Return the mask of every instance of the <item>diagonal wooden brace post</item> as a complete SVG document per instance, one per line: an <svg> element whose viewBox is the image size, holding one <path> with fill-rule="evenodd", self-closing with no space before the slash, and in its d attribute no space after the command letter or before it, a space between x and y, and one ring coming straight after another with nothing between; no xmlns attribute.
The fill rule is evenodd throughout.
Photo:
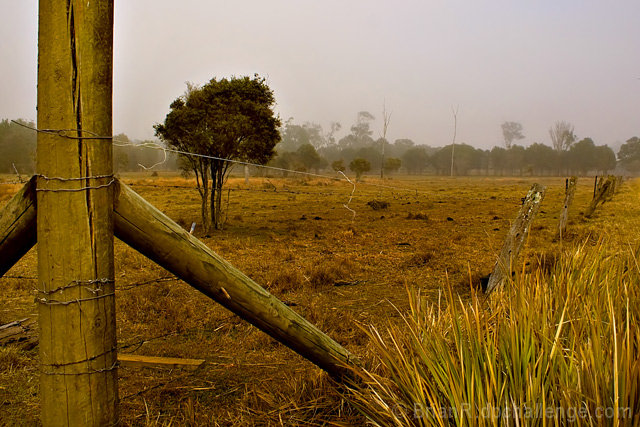
<svg viewBox="0 0 640 427"><path fill-rule="evenodd" d="M358 363L348 351L215 253L203 243L186 231L124 184L118 181L115 186L114 211L114 232L116 237L148 257L192 286L317 365L335 377L346 374L345 365Z"/></svg>
<svg viewBox="0 0 640 427"><path fill-rule="evenodd" d="M544 196L546 188L539 184L534 184L529 191L520 209L517 217L511 227L489 280L486 290L487 294L491 292L496 288L502 285L506 278L511 276L512 264L517 257L523 245L532 223L538 211Z"/></svg>
<svg viewBox="0 0 640 427"><path fill-rule="evenodd" d="M0 277L4 274L35 245L37 238L35 182L35 177L32 177L22 188L8 203L0 212Z"/></svg>

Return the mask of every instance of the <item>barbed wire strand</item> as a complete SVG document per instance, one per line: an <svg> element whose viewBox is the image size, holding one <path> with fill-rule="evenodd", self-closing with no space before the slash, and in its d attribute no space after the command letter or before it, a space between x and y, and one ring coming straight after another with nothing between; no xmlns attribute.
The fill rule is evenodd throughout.
<svg viewBox="0 0 640 427"><path fill-rule="evenodd" d="M43 130L11 120L15 124L37 132L55 134L61 137L77 140L82 139L111 140L114 146L125 147L130 147L140 149L145 148L158 150L163 152L165 156L163 160L153 165L148 167L138 163L137 165L146 170L150 170L167 162L168 158L167 153L171 153L194 157L220 161L270 170L336 181L346 182L354 185L351 180L343 171L337 171L341 176L333 176L272 166L237 160L179 150L163 146L154 142L145 142L138 144L127 141L120 140L114 137L101 136L91 131L81 130L93 136L89 137L75 137L67 134L69 132L78 130L66 129L57 130L53 129L45 129ZM369 182L359 182L359 185L413 193L417 196L426 192L413 188L394 186ZM476 198L452 197L448 197L445 199L454 200L471 200L484 201L489 199ZM86 189L102 188L103 186L80 188L72 191L82 191ZM504 201L512 201L518 198L495 198ZM350 196L350 201L353 197L353 191ZM353 213L353 209L349 210Z"/></svg>
<svg viewBox="0 0 640 427"><path fill-rule="evenodd" d="M347 181L353 185L352 191L348 200L346 204L343 204L343 207L352 212L353 216L352 220L355 220L356 215L356 211L350 208L349 206L353 198L353 196L356 190L356 184L351 181L344 172L340 171L337 171L344 176Z"/></svg>
<svg viewBox="0 0 640 427"><path fill-rule="evenodd" d="M64 129L40 129L12 120L13 123L36 132L52 134L62 137L76 140L81 139L111 140L114 146L125 147L156 149L165 153L165 159L149 167L137 164L147 170L149 170L166 162L166 153L173 153L188 156L220 161L236 164L302 175L331 180L343 181L343 178L336 176L332 176L303 171L301 171L273 166L265 165L239 160L225 158L197 153L165 147L155 142L144 142L140 144L136 144L129 141L120 140L114 137L101 136L96 133L91 131L83 130L82 131L94 136L88 137L75 137L67 134L67 132L78 130ZM401 191L407 191L417 193L417 189L372 183L361 182L360 185L365 185ZM347 182L352 183L342 171L339 171L344 177Z"/></svg>

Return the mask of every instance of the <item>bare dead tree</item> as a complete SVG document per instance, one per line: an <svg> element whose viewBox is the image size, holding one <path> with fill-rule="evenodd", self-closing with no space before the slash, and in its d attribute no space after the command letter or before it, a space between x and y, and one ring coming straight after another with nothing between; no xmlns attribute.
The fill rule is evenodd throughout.
<svg viewBox="0 0 640 427"><path fill-rule="evenodd" d="M563 121L557 121L549 130L550 135L554 149L560 152L568 150L573 143L575 141L576 137L574 133L574 126L567 122Z"/></svg>
<svg viewBox="0 0 640 427"><path fill-rule="evenodd" d="M574 126L567 122L563 121L557 121L549 130L550 135L554 149L558 152L558 176L561 172L563 167L564 158L563 153L568 150L576 139L574 132Z"/></svg>
<svg viewBox="0 0 640 427"><path fill-rule="evenodd" d="M456 108L452 107L452 111L454 120L454 129L452 143L451 165L451 170L449 175L454 176L454 159L455 143L457 131L457 120L458 106L454 107Z"/></svg>
<svg viewBox="0 0 640 427"><path fill-rule="evenodd" d="M382 144L382 148L381 165L380 176L382 180L384 177L384 171L385 153L386 137L388 128L390 121L391 116L391 112L387 112L386 107L386 100L383 103L383 123Z"/></svg>
<svg viewBox="0 0 640 427"><path fill-rule="evenodd" d="M524 138L524 135L522 133L523 128L521 124L517 122L509 121L505 122L501 125L505 146L507 150L511 148L513 142Z"/></svg>

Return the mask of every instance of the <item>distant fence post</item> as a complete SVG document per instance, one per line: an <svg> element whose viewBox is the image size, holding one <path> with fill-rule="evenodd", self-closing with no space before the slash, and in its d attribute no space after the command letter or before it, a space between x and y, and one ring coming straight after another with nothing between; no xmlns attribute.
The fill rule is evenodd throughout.
<svg viewBox="0 0 640 427"><path fill-rule="evenodd" d="M563 237L566 230L568 219L568 212L573 200L576 190L577 178L574 176L566 180L565 185L565 196L562 210L561 211L558 227L558 235L561 241Z"/></svg>
<svg viewBox="0 0 640 427"><path fill-rule="evenodd" d="M544 196L546 188L539 184L534 184L529 191L520 209L517 217L513 223L507 236L497 261L489 278L486 290L487 294L503 284L504 280L511 275L513 261L516 259L523 245L530 228L531 224L537 213Z"/></svg>
<svg viewBox="0 0 640 427"><path fill-rule="evenodd" d="M595 192L594 197L585 212L584 217L590 218L593 214L599 204L602 204L612 198L616 189L616 180L617 180L615 176L608 176L607 178L601 177L599 181Z"/></svg>

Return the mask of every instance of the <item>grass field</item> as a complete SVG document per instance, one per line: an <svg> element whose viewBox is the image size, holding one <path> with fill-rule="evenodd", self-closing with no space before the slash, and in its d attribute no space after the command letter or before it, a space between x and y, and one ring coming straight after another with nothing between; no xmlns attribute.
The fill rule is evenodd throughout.
<svg viewBox="0 0 640 427"><path fill-rule="evenodd" d="M358 184L347 208L353 185L343 181L290 178L252 178L248 186L238 177L228 182L227 221L224 230L203 235L200 226L199 196L192 181L170 175L154 177L147 175L124 176L122 180L187 230L196 221L196 235L218 253L365 361L380 350L370 341L369 327L401 326L412 308L406 289L420 289L422 298L436 303L449 287L465 301L471 300L480 277L490 273L505 236L527 190L534 181L547 185L547 193L519 263L525 269L540 267L539 259L556 259L565 249L606 240L612 251L640 245L640 189L635 181L627 181L612 201L601 206L590 220L581 216L593 193L593 179L580 179L569 219L568 234L562 243L554 238L564 192L564 178L460 177L396 177L382 181L370 177ZM336 390L322 371L180 281L127 246L116 241L117 330L121 353L206 359L207 364L197 372L120 367L121 416L124 425L223 425L340 423L346 425L361 425L365 417ZM17 347L0 348L0 423L34 425L38 417L38 349L24 351ZM0 280L0 324L35 315L36 259L35 248ZM0 184L0 208L20 186ZM388 202L388 208L375 210L366 203L375 200Z"/></svg>

